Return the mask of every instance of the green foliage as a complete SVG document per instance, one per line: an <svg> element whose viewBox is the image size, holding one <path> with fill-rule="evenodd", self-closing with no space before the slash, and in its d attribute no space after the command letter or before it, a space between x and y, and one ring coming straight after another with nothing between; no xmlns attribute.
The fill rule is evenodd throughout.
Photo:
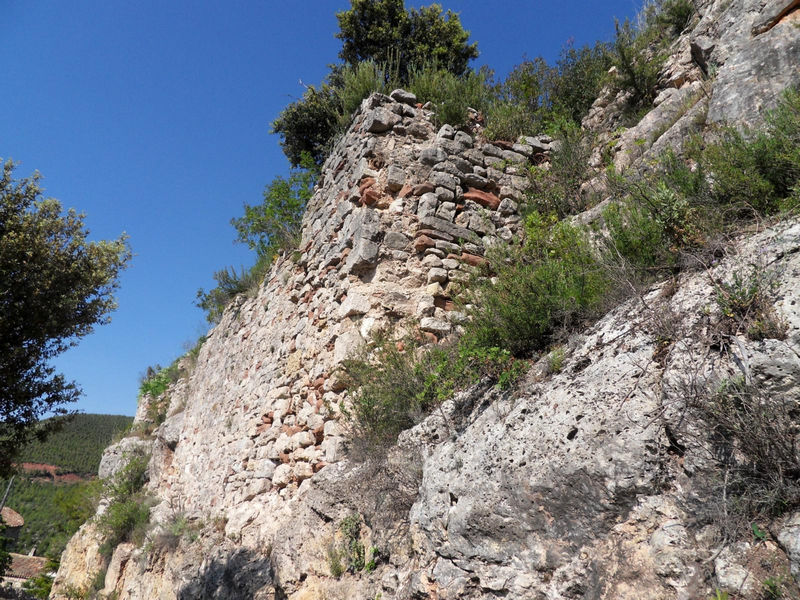
<svg viewBox="0 0 800 600"><path fill-rule="evenodd" d="M649 28L642 32L637 32L627 19L623 24L615 22L616 34L613 44L613 62L618 71L619 85L632 93L631 103L632 107L642 107L649 106L655 97L660 71L666 58L657 44L658 31L654 28Z"/></svg>
<svg viewBox="0 0 800 600"><path fill-rule="evenodd" d="M245 215L231 221L238 234L237 241L247 244L251 249L255 250L259 258L271 261L280 250L295 247L299 241L301 223L306 204L311 198L318 175L318 171L310 154L304 153L300 159L300 167L292 169L288 179L278 175L264 190L262 203L254 206L245 205Z"/></svg>
<svg viewBox="0 0 800 600"><path fill-rule="evenodd" d="M11 557L8 551L9 541L4 535L5 526L0 521L0 579L11 565Z"/></svg>
<svg viewBox="0 0 800 600"><path fill-rule="evenodd" d="M800 91L790 88L783 96L775 110L768 113L766 127L759 131L724 129L718 141L707 146L698 158L706 164L713 179L711 189L715 202L740 208L740 212L754 212L759 215L768 215L797 205L800 176Z"/></svg>
<svg viewBox="0 0 800 600"><path fill-rule="evenodd" d="M525 363L514 358L508 350L478 345L473 337L465 336L454 345L422 346L420 340L408 337L401 340L394 340L390 332L381 332L373 340L372 348L344 363L347 387L353 391L347 415L354 425L355 459L375 458L390 447L400 432L416 424L438 405L456 392L487 378L494 381L501 390L509 388L523 372Z"/></svg>
<svg viewBox="0 0 800 600"><path fill-rule="evenodd" d="M410 85L414 73L428 65L437 65L432 71L444 71L453 77L437 76L452 91L467 90L470 101L474 100L477 81L468 70L467 63L478 55L476 43L468 44L469 33L463 30L458 16L450 11L443 12L438 4L407 11L402 0L352 0L350 9L336 14L341 31L336 36L344 42L339 55L346 64L334 66L324 82L319 87L307 86L302 97L286 107L272 124L272 133L280 134L282 147L293 168L303 166L302 157L307 153L317 166L321 165L335 136L347 125L353 112L363 98L373 91L390 91L390 87ZM437 88L436 101L433 95L425 98L438 103L437 117L444 123L453 118L459 123L463 122L464 112L459 105L451 108L452 96L442 96ZM457 82L463 75L466 80L459 89Z"/></svg>
<svg viewBox="0 0 800 600"><path fill-rule="evenodd" d="M318 87L307 86L301 98L289 104L272 123L271 133L281 135L281 146L292 167L301 167L304 154L310 155L316 165L321 165L326 157L330 143L337 131L341 106L335 88L325 82Z"/></svg>
<svg viewBox="0 0 800 600"><path fill-rule="evenodd" d="M394 62L384 63L379 64L372 60L367 60L342 69L339 76L341 83L336 89L340 104L339 115L339 129L343 130L349 125L353 114L359 107L362 101L374 92L389 93L400 85Z"/></svg>
<svg viewBox="0 0 800 600"><path fill-rule="evenodd" d="M649 107L655 97L660 72L666 60L668 46L686 27L696 12L692 0L656 0L646 4L641 13L636 17L639 25L635 26L628 20L621 24L617 21L615 25L616 33L612 48L612 60L618 71L618 84L632 93L631 102L632 108Z"/></svg>
<svg viewBox="0 0 800 600"><path fill-rule="evenodd" d="M497 87L497 97L488 109L486 133L488 138L515 141L520 135L535 133L550 129L555 125L566 120L569 124L578 125L599 93L611 63L611 57L607 44L599 42L591 46L575 47L571 45L564 46L555 65L551 66L541 57L526 61L515 67L503 83Z"/></svg>
<svg viewBox="0 0 800 600"><path fill-rule="evenodd" d="M330 572L333 577L338 579L340 577L346 572L346 567L343 561L342 551L334 547L329 547L327 550L327 559Z"/></svg>
<svg viewBox="0 0 800 600"><path fill-rule="evenodd" d="M636 202L627 201L609 204L602 214L610 235L608 241L612 256L624 259L636 272L639 279L648 280L654 277L663 269L672 270L678 259L670 250L661 228L653 218L649 210Z"/></svg>
<svg viewBox="0 0 800 600"><path fill-rule="evenodd" d="M783 594L783 582L781 577L767 577L762 583L762 597L766 600L777 600L784 597Z"/></svg>
<svg viewBox="0 0 800 600"><path fill-rule="evenodd" d="M465 74L469 61L478 56L477 43L468 44L469 33L463 29L457 14L449 10L445 12L436 4L407 11L402 0L351 0L351 9L337 13L340 30L335 36L343 42L339 57L352 67L365 60L380 64L396 63L400 84L406 84L411 69L431 61L457 76Z"/></svg>
<svg viewBox="0 0 800 600"><path fill-rule="evenodd" d="M44 441L33 441L20 450L19 458L20 462L42 463L57 466L62 471L86 475L93 475L97 473L102 454L116 434L126 429L133 422L131 417L116 415L78 414L65 421L57 432Z"/></svg>
<svg viewBox="0 0 800 600"><path fill-rule="evenodd" d="M776 314L774 307L775 278L773 273L759 265L751 265L749 272L739 271L734 272L729 281L715 281L716 301L722 315L723 321L732 334L746 333L750 339L759 340L770 338L775 339L785 339L789 324Z"/></svg>
<svg viewBox="0 0 800 600"><path fill-rule="evenodd" d="M0 180L0 339L0 443L0 477L8 474L20 448L35 437L43 439L51 430L38 422L46 414L66 414L65 405L76 400L80 392L74 383L70 383L51 366L51 360L92 331L94 326L108 322L108 314L117 306L113 295L118 285L118 277L131 255L123 234L118 240L94 242L88 241L83 215L71 210L63 214L61 204L55 199L43 199L38 174L17 181L13 177L14 163L6 160Z"/></svg>
<svg viewBox="0 0 800 600"><path fill-rule="evenodd" d="M271 261L267 256L257 257L256 263L248 269L241 267L239 273L232 266L215 272L213 277L217 285L207 292L201 288L197 293L195 304L205 311L207 322L214 324L218 323L222 317L225 309L240 294L255 295L271 265Z"/></svg>
<svg viewBox="0 0 800 600"><path fill-rule="evenodd" d="M606 274L582 231L566 222L546 217L534 211L526 220L526 238L524 244L508 258L494 261L496 272L494 283L485 283L470 294L475 306L471 321L465 325L465 336L478 346L486 348L497 347L509 351L513 356L522 357L547 347L560 331L568 330L589 318L601 307L609 284Z"/></svg>
<svg viewBox="0 0 800 600"><path fill-rule="evenodd" d="M549 94L552 113L579 125L598 95L607 78L607 71L613 65L609 45L604 42L596 42L593 46L586 45L580 48L576 48L570 44L564 47L556 64L557 75L552 82L552 88Z"/></svg>
<svg viewBox="0 0 800 600"><path fill-rule="evenodd" d="M622 176L609 173L610 184L620 201L607 207L603 214L608 228L610 253L632 269L636 280L646 282L662 274L682 267L684 255L700 252L722 233L741 224L743 219L764 217L794 208L799 200L800 160L800 94L794 89L787 91L775 111L768 114L766 128L745 134L733 129L722 130L720 137L704 147L696 140L688 145L693 164L668 151L645 173ZM751 311L751 292L739 273L739 280L719 286L721 311L739 324L740 329L755 339L779 336L783 328L766 305L760 304L760 310Z"/></svg>
<svg viewBox="0 0 800 600"><path fill-rule="evenodd" d="M561 119L554 129L556 148L552 153L549 170L534 165L530 171L531 189L529 193L536 208L544 212L555 212L560 218L580 212L586 208L584 199L581 194L581 187L590 173L588 163L591 147L580 128L572 122Z"/></svg>
<svg viewBox="0 0 800 600"><path fill-rule="evenodd" d="M611 185L624 200L620 203L609 205L604 213L609 232L609 247L613 256L624 260L634 271L637 280L646 282L679 266L681 253L704 246L707 233L716 227L714 212L709 204L707 184L702 169L691 170L670 151L661 157L656 169L642 176L620 177L610 173Z"/></svg>
<svg viewBox="0 0 800 600"><path fill-rule="evenodd" d="M202 289L198 290L196 304L205 311L207 320L211 323L218 323L225 309L235 297L241 294L255 295L278 252L295 247L299 240L302 218L307 203L312 195L318 173L318 169L309 153L303 152L299 159L300 167L292 169L288 179L278 175L265 189L262 204L244 206L245 215L230 221L237 231L237 241L244 243L257 252L257 259L254 265L248 269L242 267L238 273L232 266L216 272L213 277L217 285L207 292Z"/></svg>
<svg viewBox="0 0 800 600"><path fill-rule="evenodd" d="M355 573L361 571L370 572L375 569L377 562L381 558L377 549L373 547L367 552L364 545L361 541L361 515L354 513L343 519L339 524L338 529L342 536L340 542L329 547L327 551L328 565L332 576L338 578L348 571Z"/></svg>
<svg viewBox="0 0 800 600"><path fill-rule="evenodd" d="M673 0L664 3L661 13L657 17L658 21L668 29L672 33L673 37L677 37L689 24L696 11L694 4L689 0Z"/></svg>
<svg viewBox="0 0 800 600"><path fill-rule="evenodd" d="M27 554L34 546L38 555L59 556L70 538L85 521L94 513L99 493L99 484L95 481L82 481L74 483L54 483L46 479L30 476L17 476L7 502L24 517L25 523L11 549L16 552ZM0 482L4 489L7 482Z"/></svg>
<svg viewBox="0 0 800 600"><path fill-rule="evenodd" d="M561 371L566 357L566 352L563 346L556 346L547 356L547 365L549 373L557 373Z"/></svg>
<svg viewBox="0 0 800 600"><path fill-rule="evenodd" d="M379 333L374 341L374 349L344 363L344 368L349 389L354 390L349 415L355 426L357 439L366 451L389 446L401 431L414 425L438 400L432 395L428 385L429 380L436 377L443 361L437 356L430 360L417 360L416 352L420 342L409 339L396 344L389 333Z"/></svg>
<svg viewBox="0 0 800 600"><path fill-rule="evenodd" d="M456 127L463 126L467 121L467 107L481 112L489 106L489 89L487 85L488 73L484 70L476 72L470 71L460 77L440 67L435 62L424 64L411 70L408 86L420 101L431 101L435 106L435 118L438 124L448 123Z"/></svg>
<svg viewBox="0 0 800 600"><path fill-rule="evenodd" d="M103 556L110 556L116 546L123 542L130 541L136 544L141 544L149 521L150 501L142 489L147 480L147 467L150 456L134 454L123 468L118 471L114 478L106 483L106 494L109 499L109 504L105 512L99 517L98 524L104 536L104 541L100 549Z"/></svg>

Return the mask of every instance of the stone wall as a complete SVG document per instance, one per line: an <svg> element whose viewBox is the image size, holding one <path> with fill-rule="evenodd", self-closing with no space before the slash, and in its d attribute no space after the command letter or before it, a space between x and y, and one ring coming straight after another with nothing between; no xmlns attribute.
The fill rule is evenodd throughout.
<svg viewBox="0 0 800 600"><path fill-rule="evenodd" d="M492 245L513 239L519 228L518 204L528 183L523 171L529 160L543 162L551 147L547 136L526 138L525 143L495 145L477 142L472 136L448 126L434 127L432 113L419 105L413 95L398 89L392 97L376 94L365 100L345 135L339 140L326 162L304 218L301 247L278 258L255 298L238 297L207 337L191 377L169 390L170 404L166 421L154 433L154 440L127 438L105 451L101 475L110 478L132 452L151 452L149 488L159 501L151 513L154 523L167 523L179 514L197 521L225 521L224 535L255 549L267 544L274 532L255 521L267 513L281 511L313 475L342 459L345 438L340 409L348 399L337 371L343 360L359 351L376 331L384 327L416 328L434 344L451 335L464 316L455 309L452 289L467 279ZM145 398L136 419L146 421Z"/></svg>

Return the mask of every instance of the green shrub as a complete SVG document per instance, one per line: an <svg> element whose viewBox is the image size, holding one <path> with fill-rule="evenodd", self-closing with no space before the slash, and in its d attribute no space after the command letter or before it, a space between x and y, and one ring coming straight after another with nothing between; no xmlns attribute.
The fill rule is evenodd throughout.
<svg viewBox="0 0 800 600"><path fill-rule="evenodd" d="M521 135L536 133L535 119L522 105L506 100L494 100L487 109L485 134L488 140L503 140L516 142Z"/></svg>
<svg viewBox="0 0 800 600"><path fill-rule="evenodd" d="M607 241L610 261L632 271L633 283L646 283L682 267L685 254L695 253L706 246L709 238L722 227L719 211L714 207L703 167L697 164L693 170L683 160L669 150L661 156L653 168L643 173L621 176L609 171L609 182L619 201L608 206L603 214L609 233Z"/></svg>
<svg viewBox="0 0 800 600"><path fill-rule="evenodd" d="M581 186L592 174L588 162L591 150L591 145L578 126L569 121L562 119L552 129L556 142L556 149L552 152L549 169L534 165L529 171L531 187L528 193L532 205L541 212L550 213L554 211L560 218L586 210L586 203L581 194Z"/></svg>
<svg viewBox="0 0 800 600"><path fill-rule="evenodd" d="M345 362L344 367L348 388L353 391L348 415L354 424L357 442L368 454L378 449L390 446L400 432L414 425L429 411L438 399L431 393L429 382L437 377L445 361L442 356L431 356L429 360L419 360L417 356L420 342L408 338L397 343L387 331L375 336L373 349Z"/></svg>
<svg viewBox="0 0 800 600"><path fill-rule="evenodd" d="M534 211L526 220L526 237L523 247L514 253L510 259L494 261L495 274L494 283L485 283L470 295L475 307L467 324L465 336L478 346L485 348L497 347L509 351L513 356L523 357L547 347L558 333L572 328L594 315L602 305L609 283L603 267L597 259L584 233L567 222L545 217Z"/></svg>
<svg viewBox="0 0 800 600"><path fill-rule="evenodd" d="M149 522L150 500L142 490L147 480L147 468L150 456L145 455L132 455L126 465L115 474L114 478L106 483L106 492L109 502L105 512L99 517L98 525L105 538L100 550L104 556L109 557L117 545L123 542L130 541L136 544L142 543Z"/></svg>
<svg viewBox="0 0 800 600"><path fill-rule="evenodd" d="M281 135L281 146L292 167L300 167L305 154L310 156L316 165L321 166L327 156L331 142L339 128L339 117L341 110L340 101L335 89L326 82L318 87L307 86L302 97L284 108L272 123L271 133Z"/></svg>
<svg viewBox="0 0 800 600"><path fill-rule="evenodd" d="M372 348L344 363L347 387L352 391L347 417L353 422L356 448L353 456L357 459L376 458L388 449L395 441L400 432L418 423L443 401L451 397L456 392L488 378L503 389L507 388L522 374L525 364L511 356L510 351L495 347L481 347L473 337L466 336L455 343L423 347L418 339L407 337L401 340L394 340L390 332L381 332L373 339Z"/></svg>
<svg viewBox="0 0 800 600"><path fill-rule="evenodd" d="M785 339L789 324L777 314L774 307L774 294L776 290L776 279L774 273L760 265L752 265L748 273L737 269L728 281L715 281L716 301L722 316L724 328L733 335L744 333L752 340L773 339Z"/></svg>
<svg viewBox="0 0 800 600"><path fill-rule="evenodd" d="M350 124L353 114L364 99L374 92L387 93L401 86L396 70L396 63L391 61L383 66L370 60L359 63L355 66L343 68L339 76L341 82L336 91L340 104L339 129L343 130Z"/></svg>
<svg viewBox="0 0 800 600"><path fill-rule="evenodd" d="M649 107L655 97L661 68L667 58L657 43L658 32L656 28L649 28L642 32L637 32L627 19L621 26L618 20L615 24L616 33L613 45L613 62L618 71L618 82L621 87L631 92L631 107Z"/></svg>
<svg viewBox="0 0 800 600"><path fill-rule="evenodd" d="M661 4L660 10L655 18L658 25L663 27L670 33L673 38L678 36L689 24L696 11L694 4L691 0L667 0Z"/></svg>
<svg viewBox="0 0 800 600"><path fill-rule="evenodd" d="M245 205L245 215L231 221L237 232L237 241L243 243L256 252L263 265L254 268L258 274L263 274L275 256L280 251L296 247L300 238L302 219L307 203L311 199L319 172L309 154L303 154L300 167L292 169L288 179L278 175L264 190L262 203L255 205ZM228 285L239 291L249 283L244 275L235 278L235 274L217 281L221 286Z"/></svg>
<svg viewBox="0 0 800 600"><path fill-rule="evenodd" d="M608 244L611 260L620 259L635 271L638 280L649 281L658 276L661 271L673 269L677 263L677 257L665 239L663 230L652 216L651 212L641 205L630 201L612 203L604 210L603 217L609 232Z"/></svg>
<svg viewBox="0 0 800 600"><path fill-rule="evenodd" d="M514 141L521 135L538 133L552 128L565 120L571 124L578 126L597 96L606 78L612 60L607 44L599 42L591 46L575 47L570 44L564 47L555 65L551 66L541 57L525 61L514 68L503 83L496 87L496 98L488 108L486 122L486 134L489 139L500 139Z"/></svg>
<svg viewBox="0 0 800 600"><path fill-rule="evenodd" d="M776 109L767 114L765 129L758 131L725 128L717 141L708 145L697 158L704 162L712 177L712 193L717 203L740 207L739 213L754 212L758 215L767 215L796 206L798 185L800 181L800 92L796 89L790 89L785 92Z"/></svg>
<svg viewBox="0 0 800 600"><path fill-rule="evenodd" d="M463 126L467 121L467 109L471 108L477 111L485 111L489 104L491 93L487 84L488 74L484 71L469 71L459 77L449 71L438 67L434 62L414 68L410 71L409 88L421 102L432 102L435 106L435 120L440 124L448 123L456 127Z"/></svg>
<svg viewBox="0 0 800 600"><path fill-rule="evenodd" d="M207 292L201 288L197 291L195 305L204 310L206 314L206 318L209 323L215 324L219 322L226 308L237 296L244 294L253 297L257 292L272 263L271 257L259 256L252 267L248 269L241 267L239 273L232 267L226 268L214 273L213 277L217 285Z"/></svg>
<svg viewBox="0 0 800 600"><path fill-rule="evenodd" d="M555 121L559 118L566 118L579 125L598 95L607 79L607 73L612 64L612 57L608 43L596 42L593 46L586 45L580 48L576 48L570 44L564 47L556 63L557 76L552 79L552 90L548 93L553 116L549 121Z"/></svg>
<svg viewBox="0 0 800 600"><path fill-rule="evenodd" d="M488 108L486 122L486 134L489 139L501 139L515 142L520 135L539 133L543 128L544 116L550 108L549 96L556 73L554 68L549 66L543 58L538 58L526 61L514 67L503 83L497 86L495 99Z"/></svg>

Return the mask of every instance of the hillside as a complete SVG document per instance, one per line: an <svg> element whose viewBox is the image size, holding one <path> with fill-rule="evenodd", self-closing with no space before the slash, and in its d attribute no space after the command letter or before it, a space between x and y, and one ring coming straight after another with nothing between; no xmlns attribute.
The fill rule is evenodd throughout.
<svg viewBox="0 0 800 600"><path fill-rule="evenodd" d="M34 441L20 453L20 462L50 465L58 467L61 471L92 476L96 475L103 451L114 437L120 434L129 427L133 419L125 416L93 414L78 414L65 423L62 429L51 436L44 442Z"/></svg>
<svg viewBox="0 0 800 600"><path fill-rule="evenodd" d="M132 423L132 417L110 415L79 414L65 424L62 429L43 442L32 443L20 455L24 468L16 477L7 503L23 516L25 524L10 549L25 555L35 548L39 556L59 556L70 538L78 528L93 512L99 493L98 483L94 481L104 449ZM8 482L0 480L0 486L4 492Z"/></svg>
<svg viewBox="0 0 800 600"><path fill-rule="evenodd" d="M342 134L335 135L303 212L297 247L275 248L262 282L220 304L219 322L171 378L156 373L142 395L133 432L105 451L99 470L107 482L102 510L68 543L52 595L126 599L486 599L491 598L656 600L799 597L800 459L796 442L800 370L800 71L800 31L796 1L727 0L655 4L666 11L616 46L615 63L580 124L503 139L478 110L464 110L455 126L443 119L445 100L429 103L404 88L364 94Z"/></svg>

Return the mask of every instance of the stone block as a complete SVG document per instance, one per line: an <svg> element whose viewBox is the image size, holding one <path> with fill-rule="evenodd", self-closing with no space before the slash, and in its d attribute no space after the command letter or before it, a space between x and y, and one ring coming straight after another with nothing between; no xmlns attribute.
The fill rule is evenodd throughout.
<svg viewBox="0 0 800 600"><path fill-rule="evenodd" d="M294 469L292 465L286 464L282 464L277 466L273 475L272 481L272 485L278 488L283 488L291 482L294 474Z"/></svg>
<svg viewBox="0 0 800 600"><path fill-rule="evenodd" d="M403 250L407 248L409 240L403 233L392 231L385 234L383 243L387 247L398 250Z"/></svg>
<svg viewBox="0 0 800 600"><path fill-rule="evenodd" d="M437 133L437 139L453 139L455 135L455 130L452 126L448 124L444 124Z"/></svg>
<svg viewBox="0 0 800 600"><path fill-rule="evenodd" d="M420 330L432 333L439 337L443 337L449 334L452 329L450 323L442 319L438 319L434 317L425 317L420 320Z"/></svg>
<svg viewBox="0 0 800 600"><path fill-rule="evenodd" d="M343 318L365 314L370 310L371 306L370 299L366 296L357 292L349 292L347 296L340 306L339 313L340 317Z"/></svg>
<svg viewBox="0 0 800 600"><path fill-rule="evenodd" d="M455 176L445 172L439 171L432 171L429 177L430 182L434 184L434 186L443 187L449 190L454 191L460 180Z"/></svg>
<svg viewBox="0 0 800 600"><path fill-rule="evenodd" d="M436 267L429 270L427 279L428 283L432 283L436 282L441 283L446 283L448 278L447 271L443 268L436 268Z"/></svg>
<svg viewBox="0 0 800 600"><path fill-rule="evenodd" d="M387 172L387 186L390 191L396 192L402 189L405 183L406 175L402 167L395 165L390 165Z"/></svg>
<svg viewBox="0 0 800 600"><path fill-rule="evenodd" d="M361 238L355 242L352 250L347 257L344 267L346 273L357 274L370 270L376 264L378 255L378 245L370 240Z"/></svg>
<svg viewBox="0 0 800 600"><path fill-rule="evenodd" d="M411 92L401 89L394 89L389 95L392 99L398 102L405 104L412 105L416 105L417 101L416 95Z"/></svg>
<svg viewBox="0 0 800 600"><path fill-rule="evenodd" d="M447 159L447 154L443 149L438 146L426 148L421 151L419 159L421 163L431 166L442 162Z"/></svg>
<svg viewBox="0 0 800 600"><path fill-rule="evenodd" d="M401 118L396 114L382 107L380 107L373 110L366 115L364 121L364 130L371 133L381 133L389 130L400 122Z"/></svg>

